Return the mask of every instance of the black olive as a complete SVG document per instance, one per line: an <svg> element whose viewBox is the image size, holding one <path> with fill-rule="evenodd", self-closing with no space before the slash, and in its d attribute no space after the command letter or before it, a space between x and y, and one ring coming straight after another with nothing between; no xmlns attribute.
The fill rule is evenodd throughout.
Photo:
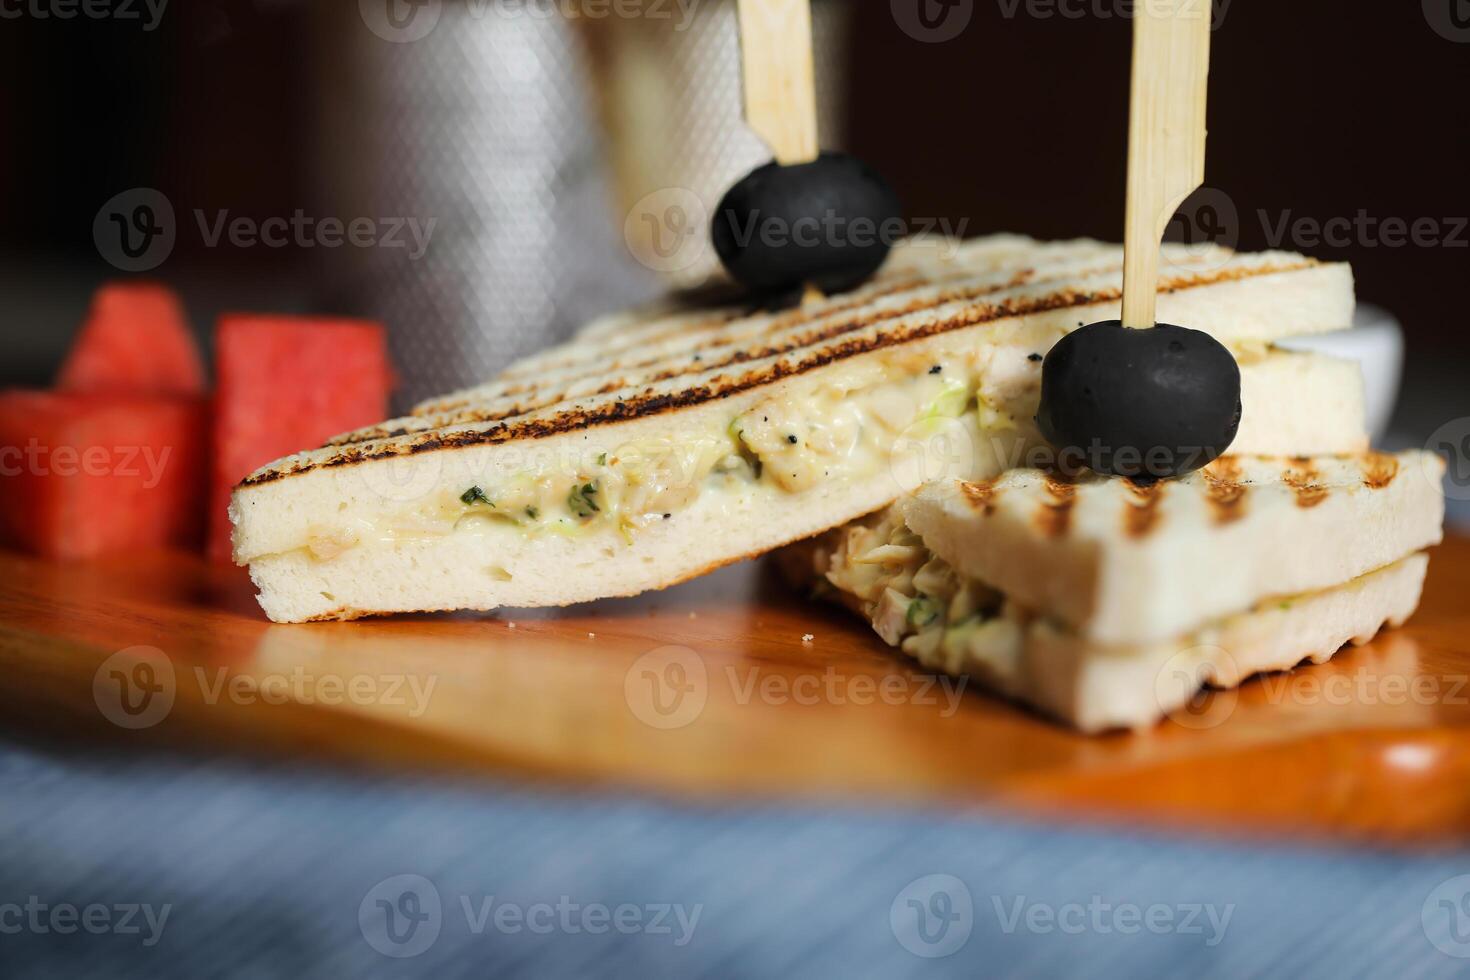
<svg viewBox="0 0 1470 980"><path fill-rule="evenodd" d="M893 244L905 231L900 203L884 179L859 159L842 153L823 153L812 162L787 167L771 162L752 171L725 194L712 219L711 236L717 253L733 279L758 292L790 291L811 284L830 294L855 287L879 269Z"/></svg>
<svg viewBox="0 0 1470 980"><path fill-rule="evenodd" d="M1063 469L1084 465L1102 474L1147 479L1178 477L1201 467L1226 452L1236 436L1241 415L1239 366L1227 348L1206 333L1165 323L1150 329L1126 329L1119 320L1093 323L1062 338L1046 356L1042 370L1041 398L1037 421L1043 435L1058 452Z"/></svg>

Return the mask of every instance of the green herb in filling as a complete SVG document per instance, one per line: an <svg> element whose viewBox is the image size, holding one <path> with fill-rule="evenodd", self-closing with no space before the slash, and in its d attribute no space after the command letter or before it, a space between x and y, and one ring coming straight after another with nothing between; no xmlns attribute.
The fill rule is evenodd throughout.
<svg viewBox="0 0 1470 980"><path fill-rule="evenodd" d="M921 594L910 602L906 615L906 620L909 625L920 629L929 625L939 618L940 612L938 604L934 599Z"/></svg>
<svg viewBox="0 0 1470 980"><path fill-rule="evenodd" d="M485 494L479 486L472 486L460 496L461 502L468 506L472 506L476 504L484 504L491 507L496 506Z"/></svg>
<svg viewBox="0 0 1470 980"><path fill-rule="evenodd" d="M972 395L965 383L956 379L951 378L946 380L943 389L924 409L919 416L922 421L937 418L954 418L963 415Z"/></svg>
<svg viewBox="0 0 1470 980"><path fill-rule="evenodd" d="M525 510L527 517L533 520L539 518L539 510L534 506L528 506Z"/></svg>
<svg viewBox="0 0 1470 980"><path fill-rule="evenodd" d="M569 508L573 514L580 518L590 518L601 509L592 497L599 491L596 481L580 486L574 486L569 493L567 501Z"/></svg>
<svg viewBox="0 0 1470 980"><path fill-rule="evenodd" d="M607 461L607 453L604 452L600 454L597 461L599 465L606 465Z"/></svg>

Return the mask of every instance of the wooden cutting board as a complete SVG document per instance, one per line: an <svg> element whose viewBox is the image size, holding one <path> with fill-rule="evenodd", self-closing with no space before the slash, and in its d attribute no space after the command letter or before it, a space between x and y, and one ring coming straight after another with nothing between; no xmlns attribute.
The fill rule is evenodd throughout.
<svg viewBox="0 0 1470 980"><path fill-rule="evenodd" d="M648 790L681 798L841 800L875 804L999 805L1068 820L1397 841L1464 840L1470 830L1470 539L1452 539L1434 552L1424 607L1409 625L1325 664L1256 680L1239 691L1215 694L1149 733L1083 738L977 691L920 673L846 613L794 597L766 563L746 563L665 592L568 609L481 616L415 616L337 624L272 625L258 612L246 574L176 554L63 567L0 552L0 718L12 732L131 746L157 743L303 756L399 769L489 773L564 786Z"/></svg>

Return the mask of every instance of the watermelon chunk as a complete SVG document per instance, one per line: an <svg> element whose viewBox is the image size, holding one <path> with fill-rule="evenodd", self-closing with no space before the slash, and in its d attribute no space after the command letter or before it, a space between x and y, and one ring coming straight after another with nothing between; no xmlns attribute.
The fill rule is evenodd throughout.
<svg viewBox="0 0 1470 980"><path fill-rule="evenodd" d="M203 399L166 396L69 393L0 390L0 541L51 559L76 559L169 546L198 546L202 526L207 405Z"/></svg>
<svg viewBox="0 0 1470 980"><path fill-rule="evenodd" d="M143 282L105 284L95 294L90 311L56 380L59 391L199 395L205 391L205 376L200 354L176 293L161 285Z"/></svg>
<svg viewBox="0 0 1470 980"><path fill-rule="evenodd" d="M220 562L231 560L231 526L227 512L231 491L238 482L264 464L305 449L316 448L338 434L378 423L387 418L391 376L384 329L377 323L347 319L252 315L222 316L216 332L217 386L214 419L214 454L209 503L209 557Z"/></svg>

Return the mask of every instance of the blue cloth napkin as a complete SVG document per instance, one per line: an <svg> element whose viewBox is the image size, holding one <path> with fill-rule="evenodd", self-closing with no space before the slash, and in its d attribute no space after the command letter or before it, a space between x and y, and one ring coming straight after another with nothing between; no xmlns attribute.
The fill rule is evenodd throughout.
<svg viewBox="0 0 1470 980"><path fill-rule="evenodd" d="M1031 824L994 814L753 805L706 807L619 796L534 791L518 786L360 775L302 765L275 766L206 758L73 755L45 747L10 744L0 751L0 977L294 977L427 976L636 977L1247 976L1463 976L1470 957L1470 853L1405 854L1299 845L1210 843L1177 836L1106 833Z"/></svg>

